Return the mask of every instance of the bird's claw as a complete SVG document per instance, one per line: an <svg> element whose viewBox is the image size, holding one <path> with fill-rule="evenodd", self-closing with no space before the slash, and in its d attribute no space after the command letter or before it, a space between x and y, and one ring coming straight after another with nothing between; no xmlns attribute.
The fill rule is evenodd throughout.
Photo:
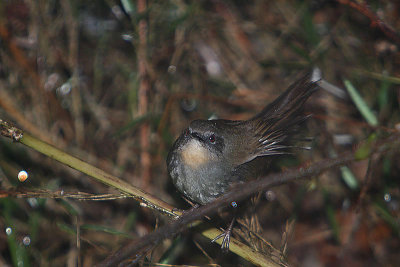
<svg viewBox="0 0 400 267"><path fill-rule="evenodd" d="M223 252L227 252L229 251L229 247L231 234L231 229L228 229L210 241L213 242L217 242L215 241L223 237L223 239L221 245L221 249Z"/></svg>

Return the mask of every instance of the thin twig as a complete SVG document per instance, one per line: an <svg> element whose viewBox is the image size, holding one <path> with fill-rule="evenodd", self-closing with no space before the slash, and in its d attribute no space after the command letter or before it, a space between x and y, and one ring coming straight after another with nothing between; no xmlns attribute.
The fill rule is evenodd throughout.
<svg viewBox="0 0 400 267"><path fill-rule="evenodd" d="M362 187L361 186L360 194L359 194L356 206L356 210L359 212L365 200L368 191L371 185L371 183L373 179L373 175L376 165L376 163L380 160L381 154L382 153L376 153L369 158L367 170Z"/></svg>
<svg viewBox="0 0 400 267"><path fill-rule="evenodd" d="M71 97L72 101L71 110L73 116L75 133L74 136L77 144L82 145L84 141L85 137L85 127L82 114L82 100L80 90L81 90L80 86L78 62L78 47L79 43L78 28L78 19L74 17L73 11L75 2L65 0L61 1L62 8L65 14L65 23L67 28L68 36L68 66L72 75L70 80L71 82Z"/></svg>
<svg viewBox="0 0 400 267"><path fill-rule="evenodd" d="M55 199L68 198L78 200L103 201L120 199L129 197L125 194L94 194L83 192L66 192L63 190L59 190L54 192L52 191L41 189L33 189L14 188L6 190L0 190L0 198L10 197L21 198L48 198Z"/></svg>
<svg viewBox="0 0 400 267"><path fill-rule="evenodd" d="M373 13L367 5L363 3L363 4L358 3L348 0L337 0L340 4L345 5L347 5L356 10L365 16L371 21L371 25L374 26L378 27L386 36L400 46L400 37L398 33L390 26L379 18L375 13Z"/></svg>
<svg viewBox="0 0 400 267"><path fill-rule="evenodd" d="M137 57L139 72L139 76L140 82L138 92L138 116L145 116L148 112L148 106L150 86L149 79L147 73L147 60L146 56L147 42L147 23L144 17L139 21L138 28L139 40ZM147 188L150 183L151 163L151 159L149 151L150 145L150 130L149 123L145 122L147 123L142 124L140 130L140 144L141 148L140 161L141 167L142 187ZM137 4L138 12L144 14L147 8L146 0L138 0Z"/></svg>

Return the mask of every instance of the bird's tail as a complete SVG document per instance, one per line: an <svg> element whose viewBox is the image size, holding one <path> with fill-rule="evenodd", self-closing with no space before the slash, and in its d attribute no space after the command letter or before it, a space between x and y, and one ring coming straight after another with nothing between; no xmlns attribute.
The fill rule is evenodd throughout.
<svg viewBox="0 0 400 267"><path fill-rule="evenodd" d="M257 141L255 154L254 157L281 154L286 154L288 146L287 141L289 137L298 132L300 126L307 118L302 111L304 104L311 94L315 92L319 87L320 74L315 71L313 73L309 73L295 82L281 95L274 101L268 105L259 113L249 120L249 123L253 124Z"/></svg>

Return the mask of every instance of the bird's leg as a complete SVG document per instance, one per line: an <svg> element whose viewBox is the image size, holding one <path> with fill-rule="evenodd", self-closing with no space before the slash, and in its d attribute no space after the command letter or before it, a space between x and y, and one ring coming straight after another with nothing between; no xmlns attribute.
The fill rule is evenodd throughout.
<svg viewBox="0 0 400 267"><path fill-rule="evenodd" d="M222 244L221 242L221 247L222 251L227 252L229 249L230 240L232 232L233 226L236 220L236 210L237 204L236 202L232 202L231 204L234 209L234 214L232 220L229 225L228 228L219 235L212 240L210 241L213 242L223 237Z"/></svg>
<svg viewBox="0 0 400 267"><path fill-rule="evenodd" d="M230 239L232 232L233 226L236 219L235 217L234 217L231 222L227 229L222 233L213 239L211 242L214 242L222 237L223 237L223 239L221 245L221 249L225 252L227 252L229 249Z"/></svg>

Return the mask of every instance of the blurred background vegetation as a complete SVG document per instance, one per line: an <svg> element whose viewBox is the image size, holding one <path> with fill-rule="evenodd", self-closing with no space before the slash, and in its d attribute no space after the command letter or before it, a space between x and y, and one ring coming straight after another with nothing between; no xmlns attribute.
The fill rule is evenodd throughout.
<svg viewBox="0 0 400 267"><path fill-rule="evenodd" d="M188 207L171 184L166 171L165 158L174 140L191 120L198 118L246 119L253 115L280 93L304 71L318 65L331 90L321 90L308 101L306 111L315 115L307 123L306 135L314 137L312 152L296 152L297 157L280 158L274 166L275 171L339 154L371 140L378 140L400 129L400 54L399 49L400 5L398 1L273 1L183 1L106 0L102 1L51 0L43 1L2 0L0 4L0 118L11 121L28 132L181 208ZM0 138L0 266L92 266L131 240L144 235L165 222L164 218L128 199L97 201L52 198L50 192L103 194L117 192L79 173L6 138ZM263 194L255 213L259 222L258 233L273 245L289 264L305 266L400 266L399 190L400 152L393 150L307 180L275 188ZM190 230L174 239L163 242L143 258L140 264L250 265L232 253L222 254L219 247ZM366 119L345 90L350 82L364 101L363 105L378 119L378 127ZM6 197L11 190L41 193L41 198ZM16 177L20 169L29 172L29 179L22 184Z"/></svg>

